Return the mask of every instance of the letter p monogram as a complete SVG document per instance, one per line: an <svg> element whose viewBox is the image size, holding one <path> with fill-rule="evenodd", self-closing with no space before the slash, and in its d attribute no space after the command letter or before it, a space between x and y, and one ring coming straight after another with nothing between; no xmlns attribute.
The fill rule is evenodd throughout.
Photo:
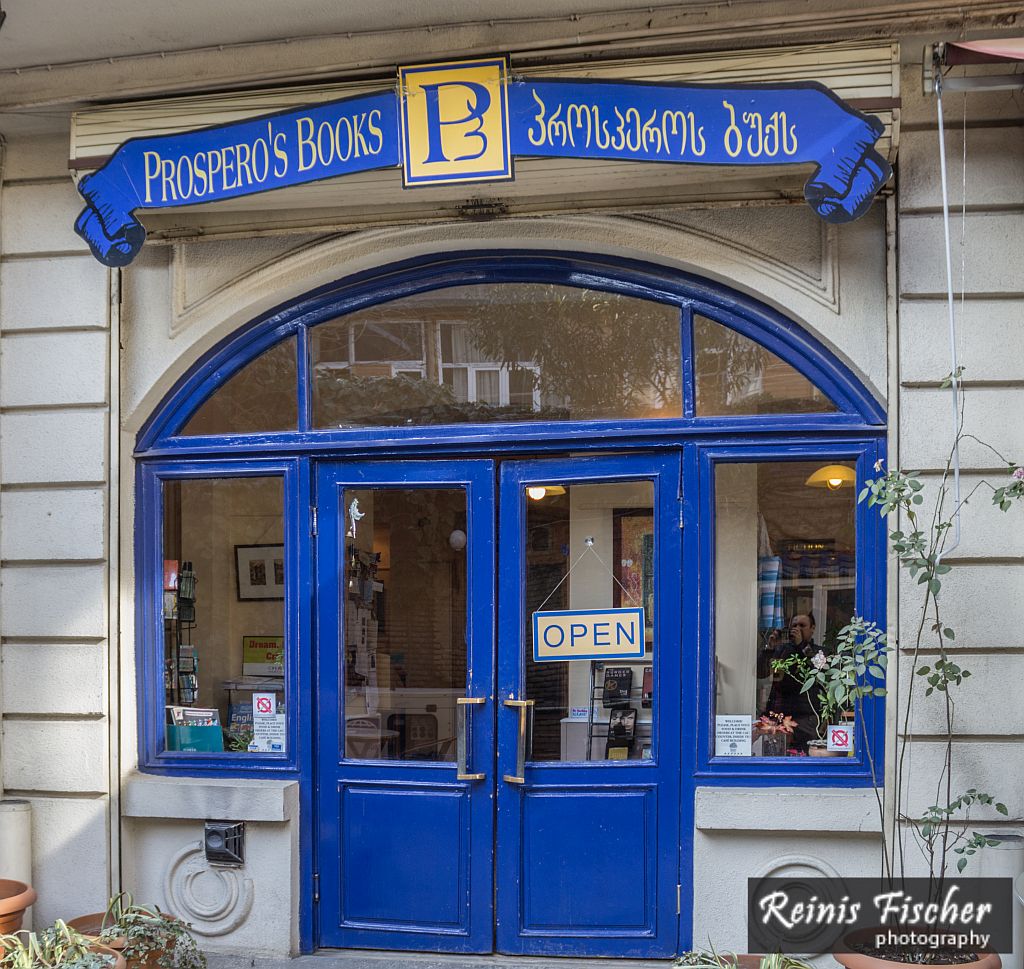
<svg viewBox="0 0 1024 969"><path fill-rule="evenodd" d="M483 130L486 113L491 103L491 97L486 85L471 81L446 81L421 85L426 98L426 118L428 153L423 164L454 161L470 161L480 158L487 150L487 136ZM479 139L480 147L475 153L462 154L451 160L445 155L441 137L442 126L467 124L472 122L476 124L463 133L463 139ZM441 117L439 90L443 88L462 88L466 90L466 112L463 116L446 120Z"/></svg>
<svg viewBox="0 0 1024 969"><path fill-rule="evenodd" d="M408 186L463 181L488 181L512 178L507 103L507 65L505 59L487 60L399 68L404 185Z"/></svg>

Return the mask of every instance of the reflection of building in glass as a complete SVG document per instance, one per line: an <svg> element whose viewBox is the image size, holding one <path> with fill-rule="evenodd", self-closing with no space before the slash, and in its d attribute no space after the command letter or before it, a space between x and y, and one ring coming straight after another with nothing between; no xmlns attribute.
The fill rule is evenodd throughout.
<svg viewBox="0 0 1024 969"><path fill-rule="evenodd" d="M427 292L362 310L322 324L310 331L314 392L314 420L317 427L512 421L682 417L680 327L679 309L616 294L542 284L500 284L486 287L468 286Z"/></svg>

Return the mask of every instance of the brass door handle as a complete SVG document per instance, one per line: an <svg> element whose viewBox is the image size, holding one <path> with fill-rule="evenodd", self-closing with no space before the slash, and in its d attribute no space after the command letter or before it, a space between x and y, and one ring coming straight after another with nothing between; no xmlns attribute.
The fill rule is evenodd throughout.
<svg viewBox="0 0 1024 969"><path fill-rule="evenodd" d="M525 700L507 699L502 702L504 706L517 709L519 714L517 741L516 773L512 775L507 774L503 776L504 781L511 784L525 784L525 772L527 729L527 718L532 712L534 705L534 700Z"/></svg>
<svg viewBox="0 0 1024 969"><path fill-rule="evenodd" d="M468 710L470 706L482 705L486 703L486 697L458 697L457 702L457 780L485 780L485 773L470 773L468 769Z"/></svg>

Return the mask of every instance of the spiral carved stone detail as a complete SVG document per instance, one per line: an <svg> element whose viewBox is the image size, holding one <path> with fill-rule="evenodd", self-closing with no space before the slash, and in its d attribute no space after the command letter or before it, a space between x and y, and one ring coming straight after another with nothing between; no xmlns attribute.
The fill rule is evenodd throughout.
<svg viewBox="0 0 1024 969"><path fill-rule="evenodd" d="M165 877L164 888L171 912L191 923L195 934L209 937L225 935L235 930L247 918L253 902L253 884L240 869L212 866L206 860L202 842L192 842L177 852L170 862Z"/></svg>

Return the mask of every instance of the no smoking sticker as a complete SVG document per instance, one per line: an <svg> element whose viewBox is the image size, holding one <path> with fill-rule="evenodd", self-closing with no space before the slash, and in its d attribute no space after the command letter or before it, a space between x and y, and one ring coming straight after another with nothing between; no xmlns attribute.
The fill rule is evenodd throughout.
<svg viewBox="0 0 1024 969"><path fill-rule="evenodd" d="M827 732L827 751L847 752L851 751L853 746L853 727L850 723L840 725L829 725Z"/></svg>
<svg viewBox="0 0 1024 969"><path fill-rule="evenodd" d="M273 693L253 693L253 708L254 716L267 715L272 715L276 714L276 695Z"/></svg>

